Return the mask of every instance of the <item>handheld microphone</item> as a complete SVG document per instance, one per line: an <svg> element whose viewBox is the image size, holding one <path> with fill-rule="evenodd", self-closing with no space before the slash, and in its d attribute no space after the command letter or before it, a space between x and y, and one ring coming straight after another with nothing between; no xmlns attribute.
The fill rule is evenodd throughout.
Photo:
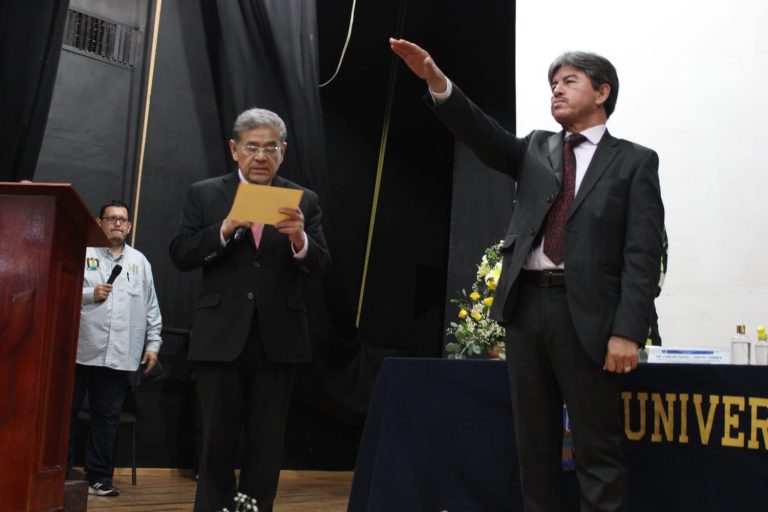
<svg viewBox="0 0 768 512"><path fill-rule="evenodd" d="M122 270L122 266L118 264L116 265L115 265L107 281L107 284L111 285L116 279L118 277Z"/></svg>
<svg viewBox="0 0 768 512"><path fill-rule="evenodd" d="M245 235L248 229L244 227L240 227L235 230L233 237L233 240L236 242L241 240Z"/></svg>

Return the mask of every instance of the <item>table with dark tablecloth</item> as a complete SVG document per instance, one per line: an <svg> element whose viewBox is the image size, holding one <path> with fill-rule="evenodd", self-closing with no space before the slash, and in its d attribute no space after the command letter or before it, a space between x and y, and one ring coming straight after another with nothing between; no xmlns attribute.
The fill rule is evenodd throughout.
<svg viewBox="0 0 768 512"><path fill-rule="evenodd" d="M503 361L392 358L385 361L373 396L360 446L349 504L348 512L474 512L522 511L511 408L505 365ZM630 511L637 512L695 511L700 512L763 512L768 510L768 400L768 368L706 365L643 365L623 379L627 400L620 406L636 439L625 443L630 473ZM567 512L579 510L577 485L574 472L564 472L563 483ZM694 395L699 395L704 404L695 405ZM749 449L750 440L758 446Z"/></svg>

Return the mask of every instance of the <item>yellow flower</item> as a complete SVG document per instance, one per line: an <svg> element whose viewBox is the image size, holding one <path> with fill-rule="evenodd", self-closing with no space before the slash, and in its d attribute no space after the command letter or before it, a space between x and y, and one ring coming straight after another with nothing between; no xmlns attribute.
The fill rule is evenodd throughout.
<svg viewBox="0 0 768 512"><path fill-rule="evenodd" d="M473 312L471 317L477 321L480 321L482 318L482 314L478 312Z"/></svg>
<svg viewBox="0 0 768 512"><path fill-rule="evenodd" d="M459 318L463 320L464 319L468 316L468 314L467 310L463 309L461 309L458 315Z"/></svg>
<svg viewBox="0 0 768 512"><path fill-rule="evenodd" d="M477 301L479 300L481 296L480 295L477 291L473 291L469 296L473 301Z"/></svg>
<svg viewBox="0 0 768 512"><path fill-rule="evenodd" d="M497 285L495 280L491 278L492 279L488 279L486 284L488 288L488 289L492 291L496 289Z"/></svg>
<svg viewBox="0 0 768 512"><path fill-rule="evenodd" d="M483 302L485 305L490 307L493 303L493 297L488 297L484 299Z"/></svg>
<svg viewBox="0 0 768 512"><path fill-rule="evenodd" d="M489 282L492 281L494 282L494 286L499 280L502 266L502 262L500 261L496 263L493 269L488 272L485 277L486 282L490 288Z"/></svg>

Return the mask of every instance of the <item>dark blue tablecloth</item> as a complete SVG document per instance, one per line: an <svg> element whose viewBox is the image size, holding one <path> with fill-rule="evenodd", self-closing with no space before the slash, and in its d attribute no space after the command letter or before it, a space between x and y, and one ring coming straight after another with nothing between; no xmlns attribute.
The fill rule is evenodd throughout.
<svg viewBox="0 0 768 512"><path fill-rule="evenodd" d="M504 362L483 360L458 361L439 359L386 359L372 400L358 455L348 512L501 512L522 510L511 410ZM636 440L627 441L625 449L630 467L630 511L635 512L764 512L768 510L768 368L677 365L643 365L624 379L627 399L621 406ZM578 510L578 491L574 472L563 473L567 512ZM702 397L697 407L695 395ZM749 448L750 439L758 446Z"/></svg>

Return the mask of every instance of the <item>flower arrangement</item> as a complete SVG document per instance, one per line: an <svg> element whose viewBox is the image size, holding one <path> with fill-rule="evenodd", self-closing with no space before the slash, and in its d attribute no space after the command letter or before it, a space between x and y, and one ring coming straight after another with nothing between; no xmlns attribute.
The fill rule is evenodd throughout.
<svg viewBox="0 0 768 512"><path fill-rule="evenodd" d="M497 286L501 271L502 261L501 253L502 241L486 249L477 270L476 279L472 286L471 293L467 294L466 290L462 289L459 297L451 300L459 307L458 320L451 322L446 332L456 340L446 344L445 350L449 359L462 359L475 357L506 358L504 341L505 329L499 324L488 317L493 301L493 293Z"/></svg>

